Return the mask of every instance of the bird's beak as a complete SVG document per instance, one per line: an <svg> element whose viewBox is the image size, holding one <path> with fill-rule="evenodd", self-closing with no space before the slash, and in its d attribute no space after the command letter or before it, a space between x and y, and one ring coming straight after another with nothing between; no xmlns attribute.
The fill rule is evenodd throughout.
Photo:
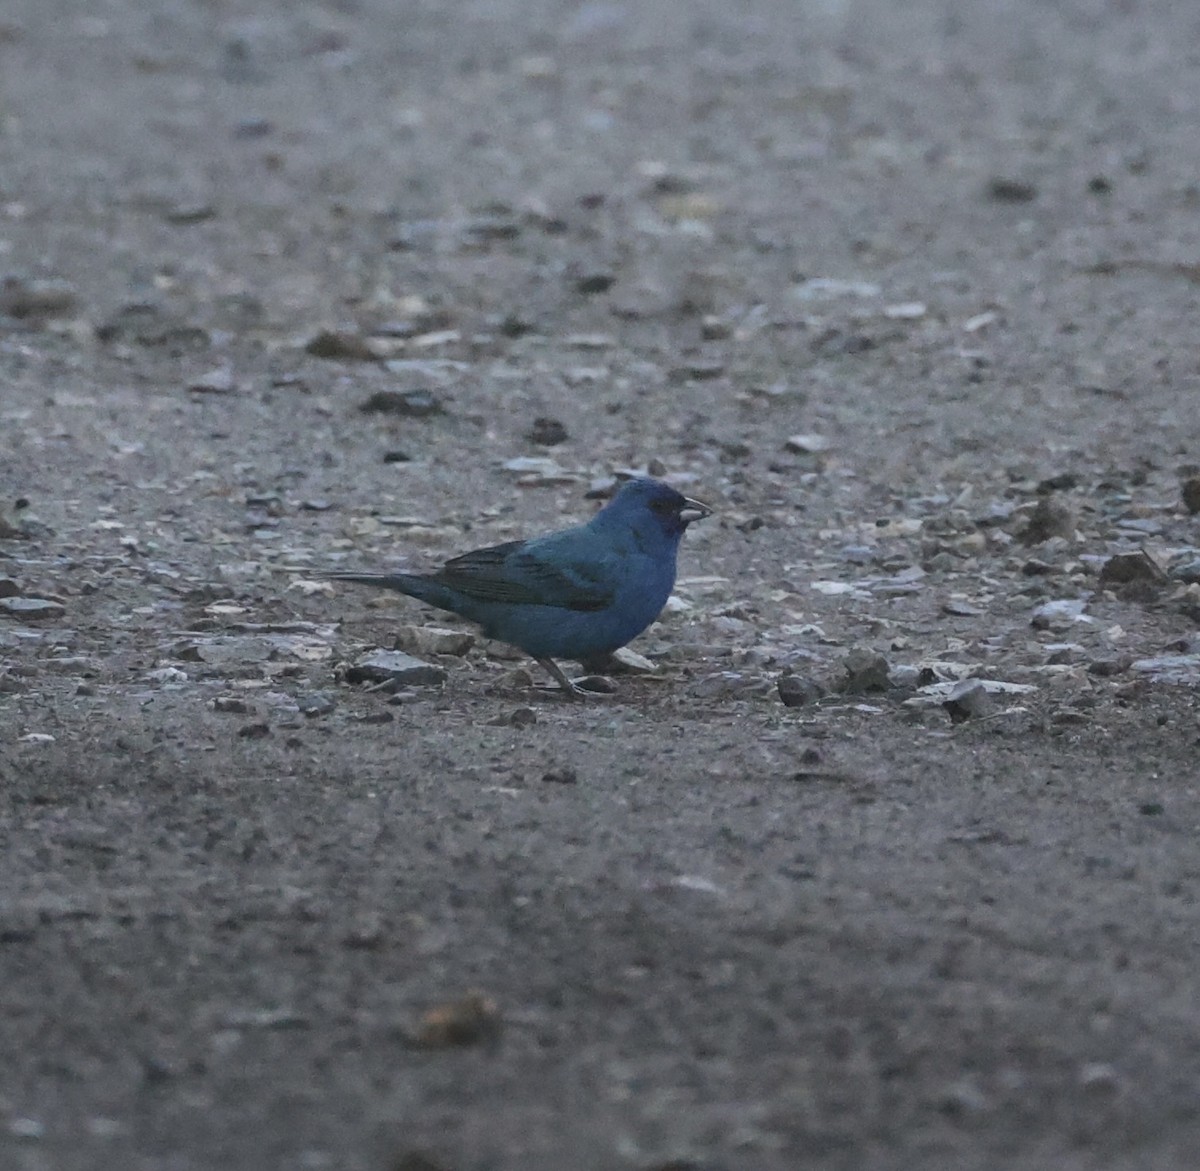
<svg viewBox="0 0 1200 1171"><path fill-rule="evenodd" d="M710 507L697 500L690 498L685 498L684 508L680 509L679 518L685 527L691 523L704 519L712 515L713 511Z"/></svg>

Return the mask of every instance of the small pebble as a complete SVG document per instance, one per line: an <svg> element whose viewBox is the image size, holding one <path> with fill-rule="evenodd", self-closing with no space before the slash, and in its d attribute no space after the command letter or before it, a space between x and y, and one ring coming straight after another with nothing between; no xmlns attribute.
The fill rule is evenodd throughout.
<svg viewBox="0 0 1200 1171"><path fill-rule="evenodd" d="M516 708L487 720L488 726L524 728L536 725L538 719L536 710L530 707L525 706Z"/></svg>
<svg viewBox="0 0 1200 1171"><path fill-rule="evenodd" d="M539 446L555 446L566 441L570 437L566 428L559 420L547 417L538 417L534 421L527 437L530 442Z"/></svg>
<svg viewBox="0 0 1200 1171"><path fill-rule="evenodd" d="M351 683L387 684L394 687L405 686L439 686L445 682L448 674L444 669L400 651L374 650L359 658L345 673L346 682Z"/></svg>
<svg viewBox="0 0 1200 1171"><path fill-rule="evenodd" d="M613 681L602 675L589 674L572 680L579 689L597 694L614 694L617 689Z"/></svg>
<svg viewBox="0 0 1200 1171"><path fill-rule="evenodd" d="M980 679L968 678L958 683L943 703L944 707L953 723L960 723L970 719L986 716L991 711L992 702L986 689Z"/></svg>
<svg viewBox="0 0 1200 1171"><path fill-rule="evenodd" d="M615 283L616 278L613 273L605 271L596 271L579 276L575 282L575 290L579 293L586 295L602 294L608 292Z"/></svg>
<svg viewBox="0 0 1200 1171"><path fill-rule="evenodd" d="M417 656L438 654L459 657L466 655L476 643L475 633L436 626L406 626L397 630L394 649L404 651Z"/></svg>
<svg viewBox="0 0 1200 1171"><path fill-rule="evenodd" d="M1200 476L1193 476L1183 482L1181 489L1182 501L1190 514L1200 514Z"/></svg>
<svg viewBox="0 0 1200 1171"><path fill-rule="evenodd" d="M444 413L444 407L438 396L428 389L414 389L405 391L389 390L376 391L360 404L359 410L364 413L381 413L413 418L423 418Z"/></svg>
<svg viewBox="0 0 1200 1171"><path fill-rule="evenodd" d="M232 370L227 367L220 367L211 370L189 382L186 389L191 393L221 395L235 393L237 387Z"/></svg>
<svg viewBox="0 0 1200 1171"><path fill-rule="evenodd" d="M324 692L317 692L296 697L298 709L305 717L314 718L330 714L336 709L336 699L332 694Z"/></svg>
<svg viewBox="0 0 1200 1171"><path fill-rule="evenodd" d="M1061 599L1047 602L1037 607L1031 617L1031 625L1036 629L1055 631L1067 630L1075 623L1093 621L1084 614L1086 602L1080 599Z"/></svg>
<svg viewBox="0 0 1200 1171"><path fill-rule="evenodd" d="M1050 494L1040 498L1033 510L1026 525L1017 536L1026 545L1040 544L1054 537L1073 538L1075 531L1075 517L1073 511L1064 503Z"/></svg>
<svg viewBox="0 0 1200 1171"><path fill-rule="evenodd" d="M494 1001L479 992L472 991L460 998L434 1007L423 1015L412 1038L414 1044L421 1048L434 1049L475 1045L495 1037L500 1029L500 1013Z"/></svg>
<svg viewBox="0 0 1200 1171"><path fill-rule="evenodd" d="M776 685L779 697L784 706L791 708L804 706L815 703L821 699L825 692L819 683L810 678L793 674L784 674L779 677Z"/></svg>
<svg viewBox="0 0 1200 1171"><path fill-rule="evenodd" d="M843 692L854 694L887 690L892 686L887 659L883 655L866 648L852 648L841 662L846 675L840 687Z"/></svg>
<svg viewBox="0 0 1200 1171"><path fill-rule="evenodd" d="M819 454L829 450L832 445L830 440L822 435L811 433L805 434L795 434L787 438L784 445L785 450L794 454Z"/></svg>
<svg viewBox="0 0 1200 1171"><path fill-rule="evenodd" d="M305 351L312 356L324 359L358 361L374 361L378 356L368 340L360 334L349 330L321 329L305 344Z"/></svg>
<svg viewBox="0 0 1200 1171"><path fill-rule="evenodd" d="M234 696L217 696L211 702L212 711L228 714L248 714L253 710L251 706L245 699Z"/></svg>
<svg viewBox="0 0 1200 1171"><path fill-rule="evenodd" d="M754 698L768 695L773 688L771 681L764 677L731 671L711 673L699 679L689 689L690 694L697 698L712 699L729 699Z"/></svg>
<svg viewBox="0 0 1200 1171"><path fill-rule="evenodd" d="M1017 203L1030 202L1036 198L1038 193L1036 186L1030 182L1010 177L998 176L990 180L987 187L987 196L996 202Z"/></svg>
<svg viewBox="0 0 1200 1171"><path fill-rule="evenodd" d="M62 617L65 613L65 606L61 603L43 598L10 596L0 598L0 614L29 621L47 620Z"/></svg>

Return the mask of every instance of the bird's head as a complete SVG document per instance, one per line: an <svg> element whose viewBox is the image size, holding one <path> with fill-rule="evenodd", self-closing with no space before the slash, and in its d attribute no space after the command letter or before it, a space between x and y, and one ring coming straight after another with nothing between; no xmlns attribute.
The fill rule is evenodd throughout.
<svg viewBox="0 0 1200 1171"><path fill-rule="evenodd" d="M665 483L647 478L637 478L625 482L613 498L594 519L601 524L616 523L627 525L642 533L661 537L673 543L677 542L690 523L706 518L713 510L699 501L686 497Z"/></svg>

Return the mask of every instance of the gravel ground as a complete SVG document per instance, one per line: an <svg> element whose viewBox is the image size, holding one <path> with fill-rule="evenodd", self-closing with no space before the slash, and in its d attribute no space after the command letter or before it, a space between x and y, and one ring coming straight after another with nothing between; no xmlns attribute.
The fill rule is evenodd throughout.
<svg viewBox="0 0 1200 1171"><path fill-rule="evenodd" d="M16 1170L636 1171L823 1168L1187 1168L1200 1148L1200 1007L1196 995L1200 728L1200 8L1180 0L1017 0L989 5L863 0L312 2L8 0L0 14L0 1137L0 1165ZM330 570L432 565L455 552L575 522L626 470L652 471L717 509L686 536L675 600L603 697L572 705L547 692L537 668L408 599L327 583ZM422 660L412 673L362 683L361 660L397 648Z"/></svg>

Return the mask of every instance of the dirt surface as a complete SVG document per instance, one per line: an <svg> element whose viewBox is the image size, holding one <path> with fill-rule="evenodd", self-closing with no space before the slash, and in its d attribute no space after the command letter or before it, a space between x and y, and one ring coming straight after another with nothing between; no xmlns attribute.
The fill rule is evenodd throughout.
<svg viewBox="0 0 1200 1171"><path fill-rule="evenodd" d="M1200 358L1200 8L1171 0L709 2L347 0L319 3L6 0L0 27L0 776L0 1168L495 1171L811 1168L1185 1168L1200 1152L1200 862L1200 516ZM686 537L676 603L634 647L656 665L585 705L561 702L506 651L428 630L456 625L408 600L324 582L330 570L411 566L586 517L616 470L650 468L718 509ZM376 688L347 681L346 666L398 639L442 680Z"/></svg>

